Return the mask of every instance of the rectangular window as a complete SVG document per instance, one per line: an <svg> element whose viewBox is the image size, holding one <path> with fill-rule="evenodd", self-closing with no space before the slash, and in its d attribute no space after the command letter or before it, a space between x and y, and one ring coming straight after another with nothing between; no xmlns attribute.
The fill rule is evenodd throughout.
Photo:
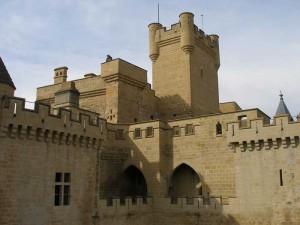
<svg viewBox="0 0 300 225"><path fill-rule="evenodd" d="M180 127L178 126L173 126L173 136L180 136Z"/></svg>
<svg viewBox="0 0 300 225"><path fill-rule="evenodd" d="M186 127L185 131L186 133L184 134L189 135L194 134L194 128L193 124L187 124Z"/></svg>
<svg viewBox="0 0 300 225"><path fill-rule="evenodd" d="M55 206L66 205L70 205L71 188L70 184L71 180L71 174L69 173L56 173L55 176L55 183L54 204Z"/></svg>
<svg viewBox="0 0 300 225"><path fill-rule="evenodd" d="M146 137L153 137L153 127L147 127L146 132Z"/></svg>
<svg viewBox="0 0 300 225"><path fill-rule="evenodd" d="M134 132L134 138L141 138L141 129L140 128L136 128Z"/></svg>

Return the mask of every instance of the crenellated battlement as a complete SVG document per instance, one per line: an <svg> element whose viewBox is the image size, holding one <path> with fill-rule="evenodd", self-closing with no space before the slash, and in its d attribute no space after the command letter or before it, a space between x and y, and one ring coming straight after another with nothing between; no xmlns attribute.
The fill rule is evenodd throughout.
<svg viewBox="0 0 300 225"><path fill-rule="evenodd" d="M2 121L2 128L1 136L6 137L42 141L47 143L71 145L76 146L90 148L98 148L99 146L100 140L105 139L106 133L106 121L98 117L98 114L77 108L75 112L71 110L60 108L57 109L56 114L52 114L51 111L50 106L45 104L36 102L33 110L25 108L25 99L13 97L4 97L2 108L3 112Z"/></svg>
<svg viewBox="0 0 300 225"><path fill-rule="evenodd" d="M243 151L264 150L283 148L294 148L299 147L299 138L300 122L291 122L289 115L275 116L274 119L273 124L264 124L263 118L252 120L248 123L246 127L241 124L241 121L237 122L228 123L226 133L228 143L234 151L238 150Z"/></svg>
<svg viewBox="0 0 300 225"><path fill-rule="evenodd" d="M127 197L123 199L118 198L114 198L100 199L99 203L101 212L101 214L106 215L124 215L129 214L133 215L139 212L150 212L154 209L159 211L162 210L165 212L188 212L193 213L207 211L217 212L231 203L235 204L234 203L236 197L212 197L206 198L202 196L191 198L179 197L175 199L170 197L165 197L155 198L155 200L151 197L144 198L142 197ZM154 206L153 201L156 201Z"/></svg>
<svg viewBox="0 0 300 225"><path fill-rule="evenodd" d="M167 29L166 27L156 30L155 40L158 44L159 47L172 43L180 42L180 38L182 30L181 23L175 23L177 24L172 24L170 29ZM193 30L194 36L196 43L201 41L204 45L211 48L212 47L216 46L218 43L211 36L206 34L200 29L195 25Z"/></svg>
<svg viewBox="0 0 300 225"><path fill-rule="evenodd" d="M99 202L101 214L106 214L114 215L118 214L121 215L125 215L131 213L131 214L137 212L151 212L152 210L153 205L153 201L152 197L148 197L144 198L140 196L141 197L127 197L123 199L117 198L100 199Z"/></svg>
<svg viewBox="0 0 300 225"><path fill-rule="evenodd" d="M171 25L171 29L167 29L159 23L153 23L149 25L149 55L152 61L155 62L159 55L159 48L180 42L181 48L184 52L188 54L192 53L196 46L202 49L213 57L217 57L216 62L219 66L219 58L218 39L218 35L207 35L200 29L194 24L194 14L187 12L180 14L180 19L179 23Z"/></svg>

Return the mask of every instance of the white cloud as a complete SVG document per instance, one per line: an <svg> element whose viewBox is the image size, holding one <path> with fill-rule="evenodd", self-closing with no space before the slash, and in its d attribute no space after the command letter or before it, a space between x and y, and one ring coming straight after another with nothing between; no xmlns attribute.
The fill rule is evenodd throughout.
<svg viewBox="0 0 300 225"><path fill-rule="evenodd" d="M1 56L6 64L18 88L17 95L34 97L36 87L52 83L52 75L54 67L65 65L69 67L70 80L81 77L88 72L100 73L100 63L104 61L107 54L111 54L114 58L118 57L142 67L151 72L151 63L148 57L148 24L157 20L157 3L144 0L113 1L95 0L49 0L41 1L29 0L25 1L17 0L10 0L1 5L2 11L0 18L0 48ZM180 13L184 11L192 11L195 15L196 24L201 28L201 14L204 14L204 31L209 34L214 32L220 36L221 54L221 67L219 73L220 101L236 101L244 108L259 107L272 117L279 101L278 92L282 89L287 105L294 116L299 110L297 99L300 65L298 61L300 53L300 16L298 12L300 1L289 1L288 5L280 1L229 1L213 0L208 2L195 0L179 1L172 1L162 0L160 4L160 21L165 26L169 27L174 23L178 22ZM151 74L148 74L148 80L151 81Z"/></svg>

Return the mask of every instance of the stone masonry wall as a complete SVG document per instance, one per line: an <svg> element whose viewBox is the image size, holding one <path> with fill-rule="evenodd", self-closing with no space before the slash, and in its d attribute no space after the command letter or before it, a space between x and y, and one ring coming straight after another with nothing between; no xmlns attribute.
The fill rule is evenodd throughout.
<svg viewBox="0 0 300 225"><path fill-rule="evenodd" d="M2 102L2 124L0 136L0 197L1 201L0 208L0 224L22 224L26 225L53 224L91 224L93 214L97 206L98 192L98 159L103 139L106 139L104 121L97 120L90 123L90 116L79 113L77 120L73 119L71 112L67 110L60 110L57 115L50 115L49 105L37 104L33 110L24 109L25 99L5 97ZM70 205L60 206L54 206L55 173L71 173L71 185Z"/></svg>

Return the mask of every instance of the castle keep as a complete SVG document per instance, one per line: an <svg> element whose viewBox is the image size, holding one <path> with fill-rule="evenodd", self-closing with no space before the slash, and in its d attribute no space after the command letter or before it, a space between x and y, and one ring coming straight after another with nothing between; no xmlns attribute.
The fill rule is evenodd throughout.
<svg viewBox="0 0 300 225"><path fill-rule="evenodd" d="M219 103L218 70L220 66L219 39L218 35L207 35L194 24L193 13L184 12L179 17L179 21L168 30L159 23L149 24L149 56L152 62L153 88L147 81L147 71L121 59L108 59L102 63L100 75L88 73L78 80L68 81L68 67L54 68L54 83L38 88L34 109L25 109L25 99L14 96L15 86L7 69L0 57L0 225L80 225L84 224L91 225L138 225L142 224L159 225L225 224L230 225L295 225L300 223L300 148L299 144L300 126L300 117L294 122L281 94L278 109L273 119L258 109L241 109L236 102Z"/></svg>

